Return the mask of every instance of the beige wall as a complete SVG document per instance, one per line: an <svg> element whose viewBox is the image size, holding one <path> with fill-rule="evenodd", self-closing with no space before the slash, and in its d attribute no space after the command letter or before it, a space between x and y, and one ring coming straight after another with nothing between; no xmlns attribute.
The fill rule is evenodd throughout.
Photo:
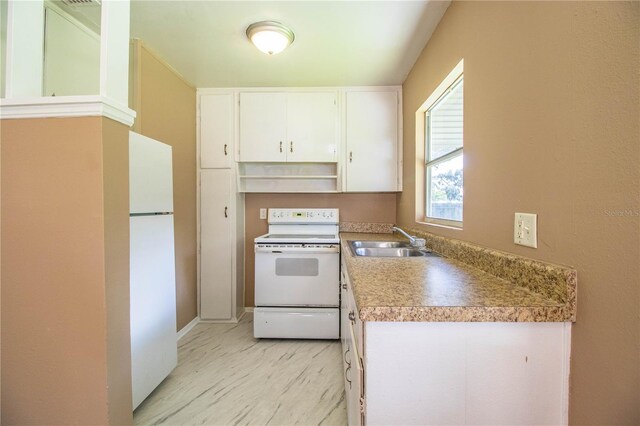
<svg viewBox="0 0 640 426"><path fill-rule="evenodd" d="M110 424L121 425L132 423L132 403L130 317L130 293L129 178L129 128L121 123L103 118L102 123L103 187L105 282L107 327L106 331L107 345L107 362L108 412Z"/></svg>
<svg viewBox="0 0 640 426"><path fill-rule="evenodd" d="M176 269L177 330L181 329L197 316L196 231L196 91L171 68L146 48L142 42L135 40L132 45L133 59L133 82L130 92L133 96L132 106L138 114L133 130L146 136L156 139L173 147L174 211Z"/></svg>
<svg viewBox="0 0 640 426"><path fill-rule="evenodd" d="M396 217L396 194L367 194L363 193L349 194L245 194L245 306L249 307L254 306L254 241L255 237L265 234L268 230L267 220L259 218L259 208L296 208L300 207L313 208L340 208L340 221L347 222L395 223Z"/></svg>
<svg viewBox="0 0 640 426"><path fill-rule="evenodd" d="M106 118L88 118L0 120L2 189L1 200L2 298L2 424L131 424L131 396L128 311L129 307L129 285L127 128Z"/></svg>
<svg viewBox="0 0 640 426"><path fill-rule="evenodd" d="M460 59L464 59L465 87L465 172L464 229L460 231L424 226L427 231L526 256L573 266L579 271L577 323L573 327L570 390L570 423L575 424L640 424L640 103L640 3L546 2L453 2L403 85L405 190L398 200L398 216L400 224L415 225L415 111ZM538 250L513 245L513 216L515 211L538 213Z"/></svg>

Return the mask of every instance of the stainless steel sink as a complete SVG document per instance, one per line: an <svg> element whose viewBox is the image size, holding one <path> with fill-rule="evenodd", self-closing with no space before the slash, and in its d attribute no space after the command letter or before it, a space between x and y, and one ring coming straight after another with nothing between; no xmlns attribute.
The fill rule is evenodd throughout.
<svg viewBox="0 0 640 426"><path fill-rule="evenodd" d="M411 247L409 243L400 241L349 241L350 246L354 249L361 248L392 248L407 247Z"/></svg>
<svg viewBox="0 0 640 426"><path fill-rule="evenodd" d="M439 256L429 250L412 248L408 243L392 241L349 241L350 248L354 255L368 257L412 257Z"/></svg>

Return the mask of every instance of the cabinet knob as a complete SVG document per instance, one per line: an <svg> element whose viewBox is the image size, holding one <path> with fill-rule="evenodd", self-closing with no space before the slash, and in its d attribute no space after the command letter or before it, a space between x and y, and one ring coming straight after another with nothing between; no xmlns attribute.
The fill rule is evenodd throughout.
<svg viewBox="0 0 640 426"><path fill-rule="evenodd" d="M350 311L352 312L349 312L348 317L351 322L355 323L355 315L354 311Z"/></svg>
<svg viewBox="0 0 640 426"><path fill-rule="evenodd" d="M349 156L349 162L351 163L353 159L353 155L352 151L350 151Z"/></svg>
<svg viewBox="0 0 640 426"><path fill-rule="evenodd" d="M279 146L279 152L282 153L283 151L283 143L284 142L280 141Z"/></svg>
<svg viewBox="0 0 640 426"><path fill-rule="evenodd" d="M224 217L227 218L228 216L228 208L229 207L225 206L224 211Z"/></svg>
<svg viewBox="0 0 640 426"><path fill-rule="evenodd" d="M227 144L224 144L224 155L226 156L228 155L227 150Z"/></svg>
<svg viewBox="0 0 640 426"><path fill-rule="evenodd" d="M293 143L294 142L290 141L290 152L293 153Z"/></svg>

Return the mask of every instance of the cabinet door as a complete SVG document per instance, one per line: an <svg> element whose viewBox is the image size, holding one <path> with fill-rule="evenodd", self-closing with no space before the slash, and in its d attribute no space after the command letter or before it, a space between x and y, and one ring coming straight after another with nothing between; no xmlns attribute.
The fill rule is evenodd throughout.
<svg viewBox="0 0 640 426"><path fill-rule="evenodd" d="M348 386L345 390L346 394L348 424L351 426L358 426L363 424L364 416L362 410L361 399L363 396L363 390L362 386L363 380L363 371L361 361L358 353L356 349L358 344L354 339L354 335L351 331L351 337L348 341L349 351L347 356L349 361L348 372ZM350 323L350 328L352 328Z"/></svg>
<svg viewBox="0 0 640 426"><path fill-rule="evenodd" d="M347 148L346 169L346 190L354 192L381 191L398 191L398 93L394 91L379 91L377 92L347 92L346 97L346 144Z"/></svg>
<svg viewBox="0 0 640 426"><path fill-rule="evenodd" d="M335 162L337 149L337 109L335 92L319 93L289 93L287 105L287 162Z"/></svg>
<svg viewBox="0 0 640 426"><path fill-rule="evenodd" d="M348 425L351 426L358 426L362 424L362 416L360 403L361 391L360 380L353 340L349 337L346 341L347 350L344 353L344 360L345 394Z"/></svg>
<svg viewBox="0 0 640 426"><path fill-rule="evenodd" d="M232 254L233 248L231 218L234 213L231 209L233 176L231 169L212 169L201 171L200 180L200 242L201 246L200 259L200 310L201 318L218 320L231 319L232 313Z"/></svg>
<svg viewBox="0 0 640 426"><path fill-rule="evenodd" d="M286 109L287 97L286 93L240 93L240 148L239 160L243 162L282 162L286 161L285 145L286 141Z"/></svg>
<svg viewBox="0 0 640 426"><path fill-rule="evenodd" d="M200 168L230 168L232 164L233 152L233 130L234 126L233 103L233 94L212 94L200 96Z"/></svg>
<svg viewBox="0 0 640 426"><path fill-rule="evenodd" d="M343 365L348 423L351 426L358 426L364 423L364 416L361 410L361 398L364 396L363 391L364 373L362 363L362 349L361 334L358 330L362 325L357 315L357 311L350 281L343 263L341 293L341 336L343 348Z"/></svg>

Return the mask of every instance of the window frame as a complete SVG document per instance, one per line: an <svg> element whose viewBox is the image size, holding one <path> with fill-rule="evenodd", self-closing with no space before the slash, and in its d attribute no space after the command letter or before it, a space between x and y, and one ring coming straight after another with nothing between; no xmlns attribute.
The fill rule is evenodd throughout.
<svg viewBox="0 0 640 426"><path fill-rule="evenodd" d="M429 124L428 113L454 89L459 83L464 81L464 61L461 60L420 107L416 112L416 222L424 224L451 228L461 230L464 222L427 216L427 205L430 199L431 192L430 181L430 171L431 167L456 157L463 155L464 143L461 147L434 159L429 159ZM463 124L464 122L464 109L463 111Z"/></svg>

